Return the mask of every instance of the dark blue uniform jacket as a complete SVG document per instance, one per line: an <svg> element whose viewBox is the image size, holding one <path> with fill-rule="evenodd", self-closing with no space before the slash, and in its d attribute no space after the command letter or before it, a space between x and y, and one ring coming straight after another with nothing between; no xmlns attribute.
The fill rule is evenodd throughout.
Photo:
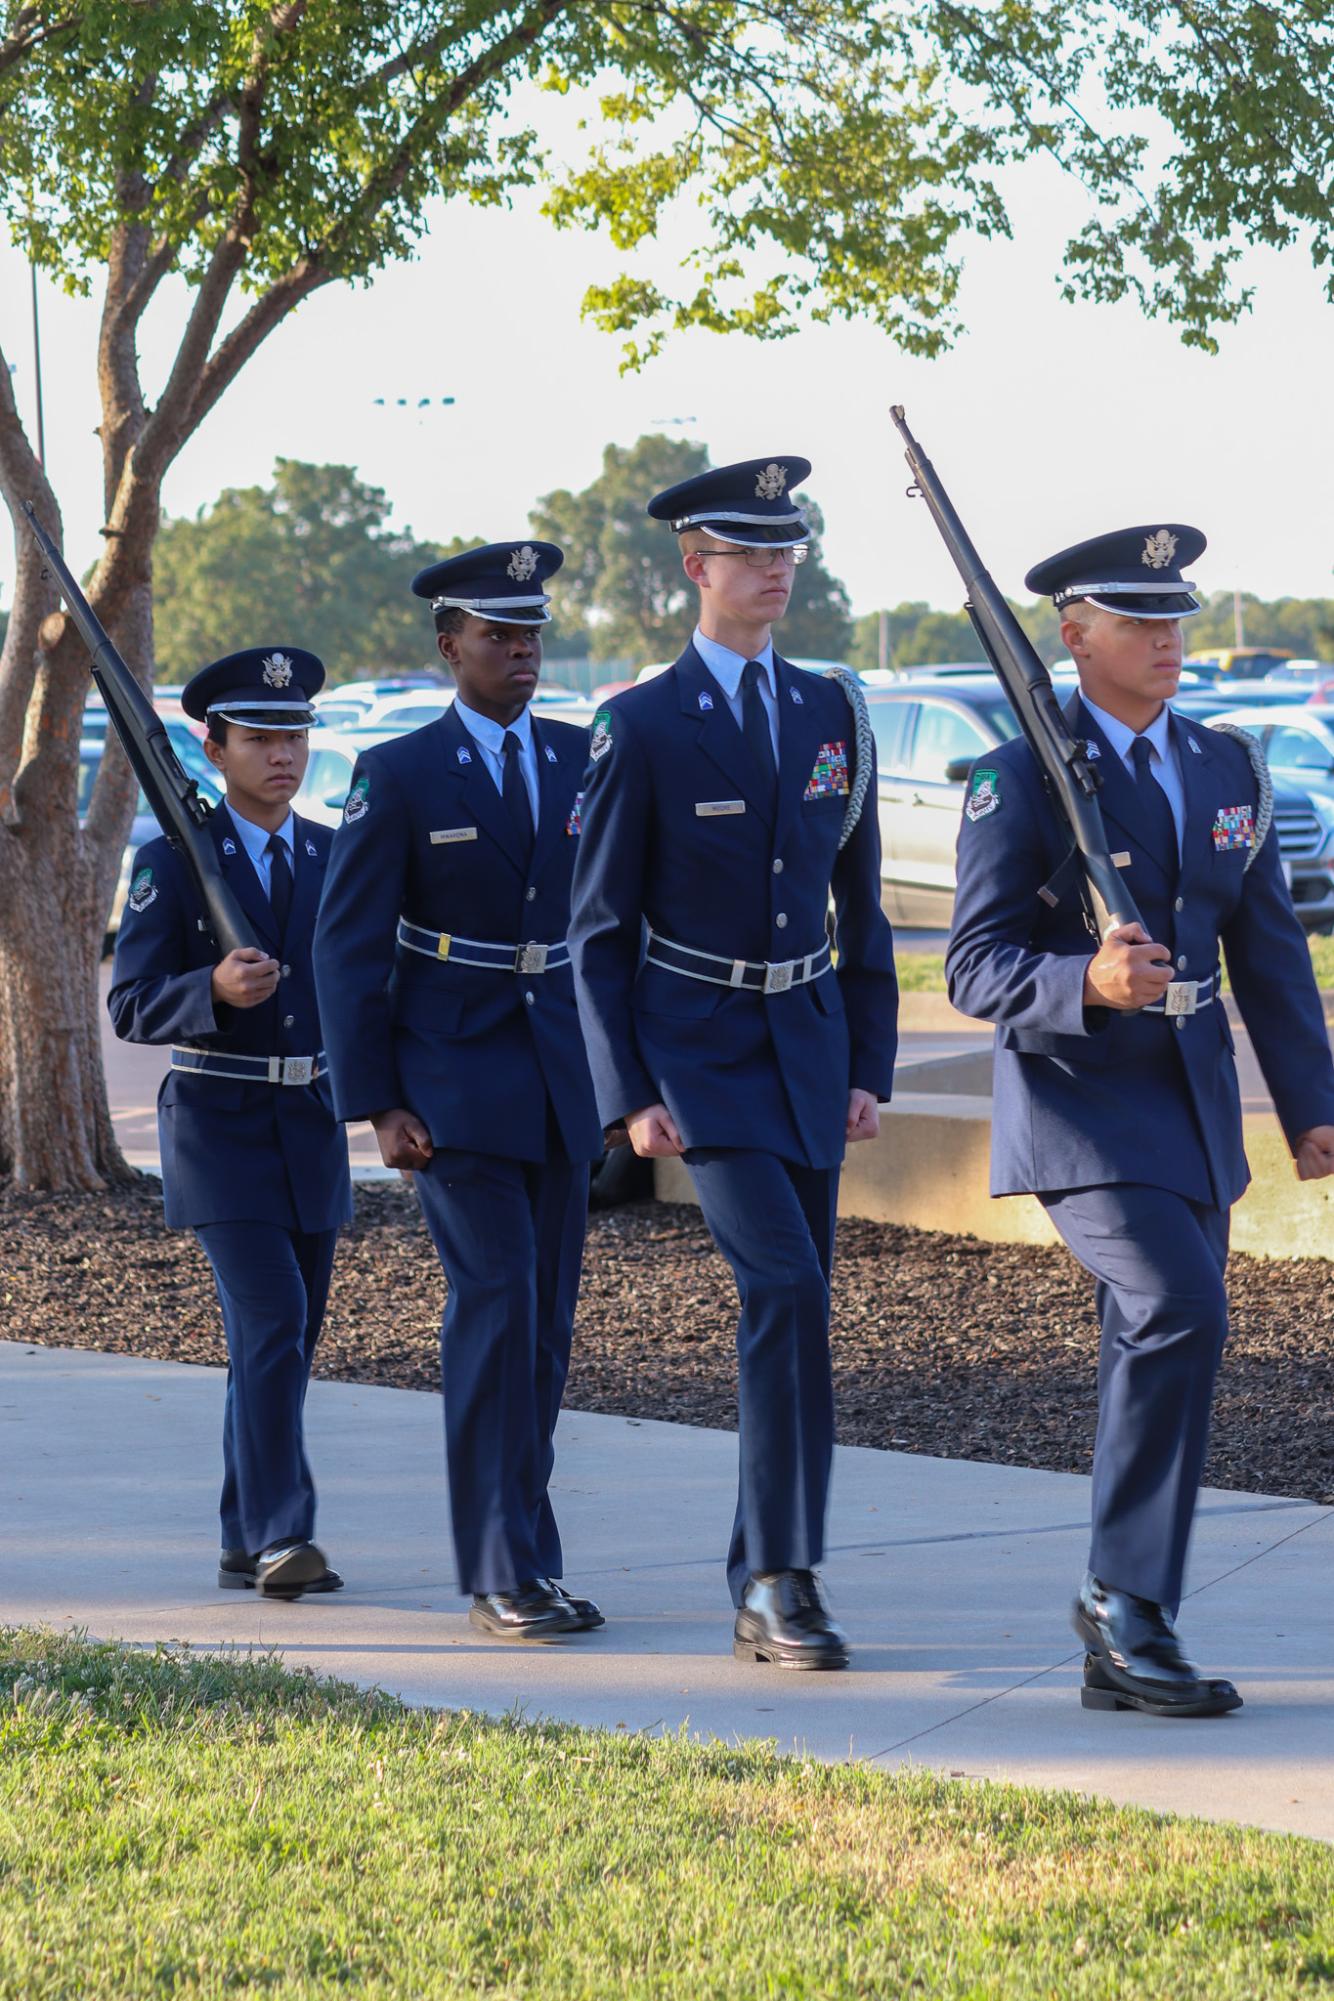
<svg viewBox="0 0 1334 2001"><path fill-rule="evenodd" d="M506 805L461 719L451 710L437 722L363 753L356 767L350 813L335 838L316 942L315 963L339 1118L350 1121L401 1105L422 1119L435 1146L540 1162L548 1153L548 1098L569 1159L590 1160L601 1154L602 1144L568 965L536 975L472 967L395 945L399 915L431 932L501 944L554 943L566 938L587 733L575 725L534 719L539 785L538 829L532 855L526 867Z"/></svg>
<svg viewBox="0 0 1334 2001"><path fill-rule="evenodd" d="M249 1055L312 1055L323 1047L310 954L331 839L330 829L296 817L292 901L285 940L279 937L268 898L224 804L208 822L223 872L256 931L260 945L285 967L274 997L249 1010L213 1004L210 987L216 952L200 925L202 913L185 864L165 837L148 842L136 857L132 879L139 885L120 922L108 1005L115 1032L124 1040L155 1045L186 1044ZM159 1090L158 1121L166 1222L173 1228L255 1219L309 1232L331 1229L351 1218L346 1139L334 1118L328 1077L303 1087L169 1071ZM140 883L145 868L152 871L151 884Z"/></svg>
<svg viewBox="0 0 1334 2001"><path fill-rule="evenodd" d="M828 776L854 767L852 714L841 686L775 658L779 721L779 779L775 812L721 689L691 644L670 671L616 697L610 706L611 747L589 767L571 930L580 1007L601 1116L608 1125L655 1102L665 1102L687 1146L759 1149L818 1168L842 1160L849 1088L890 1098L896 1045L897 995L891 931L880 904L880 851L874 772L857 829L841 854L837 848L847 797ZM779 994L729 990L644 962L642 919L671 941L725 958L776 962L815 953L825 939L831 885L837 928L838 970ZM700 806L739 803L744 810L701 814Z"/></svg>
<svg viewBox="0 0 1334 2001"><path fill-rule="evenodd" d="M951 999L960 1012L996 1023L991 1192L998 1195L1133 1182L1168 1189L1195 1201L1228 1207L1248 1182L1231 1026L1221 1001L1181 1017L1083 1007L1083 971L1094 950L1072 877L1053 910L1037 897L1071 846L1026 741L1016 739L979 762L998 773L999 808L961 827L958 846L958 892L946 967ZM1130 854L1128 883L1151 937L1171 949L1176 979L1206 979L1224 956L1235 995L1289 1143L1311 1126L1334 1121L1334 1070L1308 950L1286 888L1274 831L1247 872L1248 848L1228 845L1228 808L1256 808L1258 786L1244 745L1189 719L1171 718L1187 807L1182 863L1149 850L1139 823L1134 783L1076 695L1066 709L1072 728L1099 747L1100 801L1111 847Z"/></svg>

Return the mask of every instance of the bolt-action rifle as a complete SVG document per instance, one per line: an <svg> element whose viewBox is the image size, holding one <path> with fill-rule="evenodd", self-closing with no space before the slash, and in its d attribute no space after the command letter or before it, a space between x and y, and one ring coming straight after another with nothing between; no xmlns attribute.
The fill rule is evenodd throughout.
<svg viewBox="0 0 1334 2001"><path fill-rule="evenodd" d="M220 959L239 947L263 948L222 873L208 823L212 809L177 759L167 731L96 616L56 546L38 520L31 503L23 503L29 525L89 652L92 674L134 772L162 831L181 855L191 875Z"/></svg>
<svg viewBox="0 0 1334 2001"><path fill-rule="evenodd" d="M908 428L902 406L892 406L890 414L905 443L907 461L914 477L909 496L924 498L966 588L965 609L1012 706L1020 726L1046 778L1058 809L1067 822L1084 876L1099 940L1121 925L1144 922L1111 854L1097 795L1101 780L1088 755L1088 744L1074 736L1065 717L1049 673L978 555L933 467Z"/></svg>

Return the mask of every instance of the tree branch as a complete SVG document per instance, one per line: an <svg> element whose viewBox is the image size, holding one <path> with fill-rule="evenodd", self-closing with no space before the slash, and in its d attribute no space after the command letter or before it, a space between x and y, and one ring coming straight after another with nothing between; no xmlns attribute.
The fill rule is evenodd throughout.
<svg viewBox="0 0 1334 2001"><path fill-rule="evenodd" d="M38 25L40 10L35 5L19 8L10 33L0 45L0 76L16 65L35 49L56 36L77 26L77 16L71 15L47 24L43 27Z"/></svg>

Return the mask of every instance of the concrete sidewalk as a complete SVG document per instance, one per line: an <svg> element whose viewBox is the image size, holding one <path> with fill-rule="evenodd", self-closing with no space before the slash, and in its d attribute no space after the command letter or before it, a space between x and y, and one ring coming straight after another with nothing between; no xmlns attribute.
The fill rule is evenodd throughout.
<svg viewBox="0 0 1334 2001"><path fill-rule="evenodd" d="M775 1738L782 1748L1071 1788L1119 1800L1334 1839L1334 1509L1213 1490L1204 1495L1182 1628L1197 1659L1240 1683L1247 1707L1220 1721L1174 1723L1082 1711L1077 1697L1079 1654L1065 1614L1085 1560L1088 1483L1082 1477L852 1448L838 1452L826 1580L855 1648L854 1669L837 1675L799 1675L735 1664L721 1558L733 1506L736 1442L729 1434L571 1412L562 1419L555 1493L572 1585L595 1594L609 1618L602 1632L560 1645L517 1650L472 1631L451 1574L438 1398L422 1393L316 1382L309 1401L309 1439L321 1491L320 1541L350 1582L345 1593L288 1606L214 1588L222 1373L194 1367L0 1342L0 1621L82 1626L101 1636L276 1648L292 1663L385 1687L414 1702L544 1715L616 1728Z"/></svg>

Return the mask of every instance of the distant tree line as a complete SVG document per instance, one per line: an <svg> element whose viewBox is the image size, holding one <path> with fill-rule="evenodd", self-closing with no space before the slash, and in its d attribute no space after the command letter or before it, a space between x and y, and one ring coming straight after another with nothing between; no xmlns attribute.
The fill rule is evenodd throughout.
<svg viewBox="0 0 1334 2001"><path fill-rule="evenodd" d="M477 534L438 544L392 528L386 492L359 479L351 467L278 459L271 486L228 489L193 518L164 520L154 555L158 676L176 682L227 650L265 641L300 643L321 654L334 682L372 673L419 671L435 662L429 615L408 587L417 568L488 539ZM675 538L644 513L647 495L707 468L703 444L649 434L631 446L607 445L600 474L582 491L556 490L538 501L529 519L531 534L560 543L568 558L553 587L553 620L543 640L549 659L586 659L628 671L677 654L694 618L693 592L683 574ZM820 508L801 495L813 531L808 559L798 571L781 642L788 655L843 660L863 672L881 662L881 614L852 619L847 589L824 563ZM887 612L887 662L897 668L981 659L981 649L966 614L907 600ZM1289 598L1268 602L1246 594L1241 605L1247 644L1285 648L1302 657L1334 657L1334 600ZM1185 630L1188 651L1235 643L1233 594L1215 592ZM1049 665L1064 658L1057 615L1048 600L1011 602L1017 618Z"/></svg>
<svg viewBox="0 0 1334 2001"><path fill-rule="evenodd" d="M939 611L921 601L899 603L887 612L888 664L895 669L985 658L966 613ZM1241 601L1246 645L1284 649L1301 658L1334 659L1334 599L1281 598L1270 602L1245 593ZM1201 613L1184 624L1186 653L1235 645L1234 598L1230 591L1205 596ZM1050 665L1067 658L1059 637L1059 620L1049 600L1027 602L1007 601L1042 658ZM855 621L847 660L858 672L880 666L881 615L873 612Z"/></svg>

